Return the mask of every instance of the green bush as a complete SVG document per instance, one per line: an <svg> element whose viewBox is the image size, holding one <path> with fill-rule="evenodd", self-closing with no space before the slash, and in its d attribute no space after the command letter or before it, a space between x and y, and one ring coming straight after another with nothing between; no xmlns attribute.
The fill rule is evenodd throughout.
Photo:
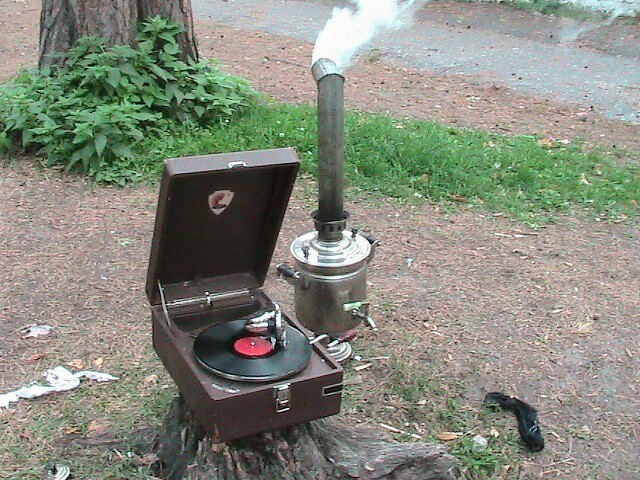
<svg viewBox="0 0 640 480"><path fill-rule="evenodd" d="M252 104L255 94L243 80L224 74L208 61L182 61L177 36L183 31L181 26L158 16L143 23L137 38L137 47L123 46L107 47L100 37L83 37L68 53L62 54L62 66L47 67L37 72L22 73L11 85L0 86L0 143L7 138L45 158L47 165L58 164L96 176L99 180L124 183L132 171L122 167L132 156L132 146L147 135L171 131L176 124L204 125L230 117Z"/></svg>

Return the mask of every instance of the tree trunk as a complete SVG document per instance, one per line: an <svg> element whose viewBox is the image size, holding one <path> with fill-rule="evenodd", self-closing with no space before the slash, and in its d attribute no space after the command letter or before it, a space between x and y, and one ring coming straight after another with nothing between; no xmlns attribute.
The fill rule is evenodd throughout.
<svg viewBox="0 0 640 480"><path fill-rule="evenodd" d="M407 480L454 479L457 472L455 459L436 446L430 446L423 443L400 443L387 440L380 434L368 428L346 426L334 417L258 435L225 444L213 444L196 423L191 413L181 399L177 397L172 404L155 449L161 464L160 477L173 480L257 480L269 479L290 480L333 480L341 478L382 479Z"/></svg>
<svg viewBox="0 0 640 480"><path fill-rule="evenodd" d="M106 39L108 45L121 44L133 45L137 31L138 23L146 18L160 14L184 26L185 31L179 38L183 56L197 59L198 55L193 26L193 20L190 0L42 0L42 6L40 22L39 67L59 62L59 60L46 55L58 52L65 52L71 48L80 37L87 35L97 35Z"/></svg>

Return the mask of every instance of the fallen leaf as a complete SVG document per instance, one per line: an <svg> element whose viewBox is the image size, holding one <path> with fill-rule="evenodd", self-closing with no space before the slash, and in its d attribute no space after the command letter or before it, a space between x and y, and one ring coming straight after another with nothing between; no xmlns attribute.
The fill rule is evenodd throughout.
<svg viewBox="0 0 640 480"><path fill-rule="evenodd" d="M105 420L97 419L89 422L87 427L87 431L95 436L101 435L107 432L109 427Z"/></svg>
<svg viewBox="0 0 640 480"><path fill-rule="evenodd" d="M553 431L549 431L549 432L552 436L556 438L556 440L560 443L564 443L564 441L557 433Z"/></svg>
<svg viewBox="0 0 640 480"><path fill-rule="evenodd" d="M35 362L45 357L46 355L42 353L37 353L39 354L35 354L28 358L26 361L30 363Z"/></svg>
<svg viewBox="0 0 640 480"><path fill-rule="evenodd" d="M438 432L440 433L436 433L436 438L441 441L447 442L456 440L464 435L460 432Z"/></svg>
<svg viewBox="0 0 640 480"><path fill-rule="evenodd" d="M547 148L551 148L554 146L554 142L553 139L547 138L542 138L537 141L537 144L542 147Z"/></svg>
<svg viewBox="0 0 640 480"><path fill-rule="evenodd" d="M450 198L458 202L463 203L468 203L468 199L462 196L456 194L452 194L451 193Z"/></svg>
<svg viewBox="0 0 640 480"><path fill-rule="evenodd" d="M146 384L150 384L155 383L158 381L158 375L154 374L152 374L144 378L143 382Z"/></svg>
<svg viewBox="0 0 640 480"><path fill-rule="evenodd" d="M93 365L96 367L101 367L104 361L105 360L101 357L100 357L93 361Z"/></svg>
<svg viewBox="0 0 640 480"><path fill-rule="evenodd" d="M85 368L85 364L83 360L81 359L74 359L67 364L75 369L80 370L81 370Z"/></svg>
<svg viewBox="0 0 640 480"><path fill-rule="evenodd" d="M143 467L150 467L154 464L160 461L160 458L154 453L149 453L142 456L135 455L132 457L132 461L136 466Z"/></svg>

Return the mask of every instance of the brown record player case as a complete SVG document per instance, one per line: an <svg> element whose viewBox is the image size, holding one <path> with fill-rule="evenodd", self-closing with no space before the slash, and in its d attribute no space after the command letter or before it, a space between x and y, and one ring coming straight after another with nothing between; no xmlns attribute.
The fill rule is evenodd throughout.
<svg viewBox="0 0 640 480"><path fill-rule="evenodd" d="M151 305L154 348L177 385L183 397L213 441L222 442L338 413L340 408L343 369L328 356L322 346L311 345L311 358L303 370L290 377L256 383L222 377L204 369L194 356L194 340L203 330L274 308L273 302L261 289L265 279L299 165L298 157L291 148L171 159L167 160L161 185L147 278L146 291ZM289 326L307 333L298 322L282 314ZM258 363L266 359L251 359Z"/></svg>

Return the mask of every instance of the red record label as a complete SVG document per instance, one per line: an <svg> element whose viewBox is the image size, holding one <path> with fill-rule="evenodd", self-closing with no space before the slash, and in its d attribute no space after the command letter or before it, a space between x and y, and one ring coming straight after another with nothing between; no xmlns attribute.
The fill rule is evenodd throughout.
<svg viewBox="0 0 640 480"><path fill-rule="evenodd" d="M272 342L270 339L258 336L249 336L243 337L235 341L233 347L235 352L249 358L260 358L271 354L274 350Z"/></svg>

